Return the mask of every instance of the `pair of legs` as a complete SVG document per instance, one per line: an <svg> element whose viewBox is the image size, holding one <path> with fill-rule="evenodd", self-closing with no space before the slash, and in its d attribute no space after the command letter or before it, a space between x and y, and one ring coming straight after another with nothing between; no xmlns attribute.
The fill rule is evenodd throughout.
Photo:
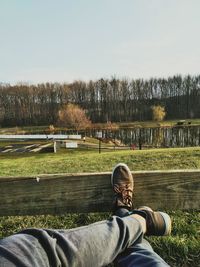
<svg viewBox="0 0 200 267"><path fill-rule="evenodd" d="M123 164L119 164L114 169L112 175L112 184L115 195L114 202L114 215L108 220L95 223L90 225L69 230L28 229L4 239L0 240L0 266L18 267L33 266L39 267L60 266L67 267L76 266L95 267L108 265L114 261L116 266L125 267L136 266L154 266L158 267L163 266L168 266L153 250L150 245L144 238L144 234L151 235L160 235L169 234L170 230L170 220L165 213L154 212L146 207L130 212L132 205L132 195L134 187L134 182L130 171L127 166Z"/></svg>

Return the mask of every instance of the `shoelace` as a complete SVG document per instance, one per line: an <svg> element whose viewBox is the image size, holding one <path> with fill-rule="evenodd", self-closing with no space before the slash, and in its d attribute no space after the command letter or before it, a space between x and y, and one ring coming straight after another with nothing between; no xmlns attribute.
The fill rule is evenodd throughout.
<svg viewBox="0 0 200 267"><path fill-rule="evenodd" d="M114 185L114 191L118 194L116 195L120 195L122 198L123 203L127 205L131 205L132 203L132 196L133 190L131 190L129 184L123 185L124 186L120 186L117 184Z"/></svg>

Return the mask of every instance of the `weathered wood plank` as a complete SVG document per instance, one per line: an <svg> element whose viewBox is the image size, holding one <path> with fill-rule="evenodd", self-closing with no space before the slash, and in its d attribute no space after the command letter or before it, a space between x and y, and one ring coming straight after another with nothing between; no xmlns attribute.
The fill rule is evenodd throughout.
<svg viewBox="0 0 200 267"><path fill-rule="evenodd" d="M113 195L110 183L110 173L85 173L81 174L69 174L41 175L38 177L0 177L0 216L7 215L23 215L46 214L56 214L70 212L84 212L107 211L111 211L112 199ZM134 200L135 206L144 205L148 205L155 209L199 209L200 205L200 170L171 170L169 171L138 171L133 173L135 178L135 195Z"/></svg>

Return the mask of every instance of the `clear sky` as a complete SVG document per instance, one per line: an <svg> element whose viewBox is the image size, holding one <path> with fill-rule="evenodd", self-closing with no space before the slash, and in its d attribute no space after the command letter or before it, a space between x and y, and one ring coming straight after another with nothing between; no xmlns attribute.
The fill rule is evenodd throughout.
<svg viewBox="0 0 200 267"><path fill-rule="evenodd" d="M110 78L110 76L136 78L163 77L178 74L200 74L200 0L0 0L0 82L16 83L21 82L37 83L42 82L69 82L80 79L85 80L104 78Z"/></svg>

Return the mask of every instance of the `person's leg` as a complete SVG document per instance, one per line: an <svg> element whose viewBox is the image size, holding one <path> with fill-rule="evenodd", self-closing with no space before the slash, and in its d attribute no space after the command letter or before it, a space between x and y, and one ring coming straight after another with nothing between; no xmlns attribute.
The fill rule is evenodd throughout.
<svg viewBox="0 0 200 267"><path fill-rule="evenodd" d="M118 254L123 252L125 249L133 244L139 243L143 235L142 223L138 220L138 215L133 215L122 218L114 216L109 220L96 223L91 225L69 230L56 230L28 229L20 233L4 239L0 241L0 266L7 266L11 267L16 266L36 266L40 267L55 266L60 266L67 267L78 266L93 267L104 266L112 262L116 258ZM145 219L141 217L141 221Z"/></svg>
<svg viewBox="0 0 200 267"><path fill-rule="evenodd" d="M115 262L115 266L118 267L164 267L169 266L153 249L147 240L142 238L135 242L123 252L116 257ZM122 217L126 216L130 216L130 217L134 216L134 218L140 221L141 225L144 223L141 219L142 218L145 220L145 226L143 226L143 233L147 235L169 235L171 231L171 221L169 217L166 213L158 212L153 212L153 210L148 207L143 207L136 210L130 212L124 208L120 208L116 210L117 215ZM164 220L163 218L164 215Z"/></svg>
<svg viewBox="0 0 200 267"><path fill-rule="evenodd" d="M124 253L120 254L116 259L115 262L115 266L118 267L165 267L169 266L152 248L148 241L145 239L141 239L143 240L139 243L134 245L126 249Z"/></svg>
<svg viewBox="0 0 200 267"><path fill-rule="evenodd" d="M127 165L119 163L121 164L117 164L113 170L111 177L111 182L115 196L114 206L113 208L114 214L120 217L129 216L134 216L136 215L141 216L145 219L146 227L146 231L142 231L147 235L169 235L171 231L171 220L169 216L165 213L161 212L153 212L153 210L148 207L142 207L137 210L130 211L133 206L132 198L134 187L134 182L133 177ZM150 244L142 237L139 242L135 242L116 258L115 265L121 267L154 267L169 266L164 261L158 254L154 252Z"/></svg>
<svg viewBox="0 0 200 267"><path fill-rule="evenodd" d="M118 267L164 267L169 266L153 249L147 240L142 238L134 243L118 256L115 260L115 266ZM143 233L147 235L166 235L170 234L171 230L171 221L169 217L166 213L158 212L153 212L153 210L148 207L144 207L137 210L134 210L130 212L124 208L120 208L116 210L117 216L121 217L128 216L132 217L133 215L135 219L140 220L142 226L144 223L143 229ZM141 218L145 219L142 223ZM163 219L162 215L164 217L164 221Z"/></svg>

